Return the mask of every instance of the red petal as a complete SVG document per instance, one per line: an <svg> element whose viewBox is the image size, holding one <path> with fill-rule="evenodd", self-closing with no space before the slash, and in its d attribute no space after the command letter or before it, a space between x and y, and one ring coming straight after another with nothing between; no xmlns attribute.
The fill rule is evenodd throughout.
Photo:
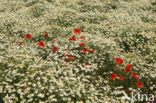
<svg viewBox="0 0 156 103"><path fill-rule="evenodd" d="M80 29L75 29L73 32L76 34L80 34L81 33Z"/></svg>

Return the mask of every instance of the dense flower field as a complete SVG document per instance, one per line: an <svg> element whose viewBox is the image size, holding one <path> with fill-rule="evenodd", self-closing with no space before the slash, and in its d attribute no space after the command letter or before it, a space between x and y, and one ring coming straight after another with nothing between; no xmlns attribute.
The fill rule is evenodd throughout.
<svg viewBox="0 0 156 103"><path fill-rule="evenodd" d="M11 0L0 0L0 103L155 103L156 87L156 0ZM127 98L122 98L126 94Z"/></svg>

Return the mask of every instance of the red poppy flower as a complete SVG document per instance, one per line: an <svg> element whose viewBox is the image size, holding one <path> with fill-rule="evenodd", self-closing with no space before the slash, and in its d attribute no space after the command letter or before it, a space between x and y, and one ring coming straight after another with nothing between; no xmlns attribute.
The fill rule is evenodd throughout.
<svg viewBox="0 0 156 103"><path fill-rule="evenodd" d="M33 37L29 34L25 34L27 35L24 37L26 39L31 38Z"/></svg>
<svg viewBox="0 0 156 103"><path fill-rule="evenodd" d="M82 36L78 38L85 40L85 37L84 36Z"/></svg>
<svg viewBox="0 0 156 103"><path fill-rule="evenodd" d="M40 47L45 47L45 44L41 41L39 41L37 45Z"/></svg>
<svg viewBox="0 0 156 103"><path fill-rule="evenodd" d="M75 29L73 32L76 34L80 34L81 33L80 29Z"/></svg>
<svg viewBox="0 0 156 103"><path fill-rule="evenodd" d="M94 53L94 50L91 50L88 52L93 53Z"/></svg>
<svg viewBox="0 0 156 103"><path fill-rule="evenodd" d="M123 77L124 76L120 75L119 76L120 81L123 81Z"/></svg>
<svg viewBox="0 0 156 103"><path fill-rule="evenodd" d="M121 64L123 64L123 60L119 58L116 58L115 60L117 64L123 65Z"/></svg>
<svg viewBox="0 0 156 103"><path fill-rule="evenodd" d="M53 40L53 43L57 42L55 41L57 40Z"/></svg>
<svg viewBox="0 0 156 103"><path fill-rule="evenodd" d="M53 51L57 51L58 49L55 45L52 49Z"/></svg>
<svg viewBox="0 0 156 103"><path fill-rule="evenodd" d="M45 37L48 37L48 33L46 31L44 34Z"/></svg>
<svg viewBox="0 0 156 103"><path fill-rule="evenodd" d="M69 40L71 40L75 41L76 40L76 36L72 36Z"/></svg>
<svg viewBox="0 0 156 103"><path fill-rule="evenodd" d="M138 82L136 83L137 87L143 88L142 82Z"/></svg>
<svg viewBox="0 0 156 103"><path fill-rule="evenodd" d="M86 48L84 48L82 49L83 53L84 53L88 52L88 49Z"/></svg>
<svg viewBox="0 0 156 103"><path fill-rule="evenodd" d="M20 41L17 43L20 45L23 43Z"/></svg>
<svg viewBox="0 0 156 103"><path fill-rule="evenodd" d="M90 66L90 64L86 64L86 66Z"/></svg>
<svg viewBox="0 0 156 103"><path fill-rule="evenodd" d="M87 48L83 48L84 51L88 51L88 49Z"/></svg>
<svg viewBox="0 0 156 103"><path fill-rule="evenodd" d="M128 64L126 68L130 68L129 69L133 67L132 65Z"/></svg>
<svg viewBox="0 0 156 103"><path fill-rule="evenodd" d="M116 79L116 74L114 73L111 74L111 79L114 80Z"/></svg>
<svg viewBox="0 0 156 103"><path fill-rule="evenodd" d="M133 72L132 75L132 77L137 78L137 74Z"/></svg>
<svg viewBox="0 0 156 103"><path fill-rule="evenodd" d="M69 56L68 59L68 60L73 61L73 56Z"/></svg>
<svg viewBox="0 0 156 103"><path fill-rule="evenodd" d="M78 44L82 47L85 46L84 43L82 43Z"/></svg>
<svg viewBox="0 0 156 103"><path fill-rule="evenodd" d="M123 71L126 72L130 72L130 68L127 68Z"/></svg>

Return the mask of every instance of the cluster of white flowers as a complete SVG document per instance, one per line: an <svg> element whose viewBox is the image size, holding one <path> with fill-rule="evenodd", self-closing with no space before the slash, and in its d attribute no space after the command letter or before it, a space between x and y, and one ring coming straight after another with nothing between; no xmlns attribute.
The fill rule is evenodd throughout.
<svg viewBox="0 0 156 103"><path fill-rule="evenodd" d="M79 55L80 51L73 48L78 48L82 40L78 40L74 42L70 41L66 38L55 38L56 42L55 44L59 49L59 53L54 53L50 47L52 47L52 40L49 42L47 42L46 48L38 48L37 43L31 42L33 40L26 40L25 42L23 37L23 44L19 45L15 41L12 45L11 43L16 39L11 37L4 47L1 45L2 49L5 49L5 52L2 52L4 58L1 58L2 63L1 66L2 74L1 78L2 82L1 89L1 94L9 94L9 99L7 95L4 96L4 101L7 100L21 100L21 102L27 102L36 101L32 98L39 98L36 100L39 100L46 97L46 101L49 102L69 101L73 101L72 98L76 98L77 102L83 100L83 98L89 101L97 101L98 97L95 96L101 95L101 100L99 97L99 100L103 101L103 98L106 93L101 91L105 90L103 89L108 90L108 86L104 88L98 89L104 79L97 80L93 81L97 84L93 84L90 82L96 78L86 73L89 72L94 71L98 69L96 63L93 61L99 58L96 55L96 51L92 54L86 53L87 57ZM72 62L65 62L63 57L62 59L62 55L65 49L71 50L70 54L78 58ZM81 36L85 36L86 38L85 45L88 45L88 50L90 43L86 41L88 41L87 35L79 35L77 38ZM85 62L79 64L79 58L86 58ZM9 38L2 37L2 41L5 41ZM16 96L17 99L13 99L11 94L15 94L13 96ZM85 66L86 62L90 64L90 66ZM82 73L83 74L79 73L81 68ZM42 57L46 54L46 58ZM85 98L81 95L84 94ZM16 95L19 94L20 96Z"/></svg>
<svg viewBox="0 0 156 103"><path fill-rule="evenodd" d="M155 93L156 81L155 82L156 74L156 45L156 17L155 13L156 11L155 7L156 3L155 0L78 0L18 0L10 1L4 0L0 2L0 102L11 103L17 102L24 103L38 102L41 103L84 103L82 102L91 103L95 103L97 102L102 103L121 102L125 103L126 101L122 100L121 96L116 95L122 94L122 90L131 88L135 91L149 93ZM120 81L116 86L110 79L110 74L117 70L120 74L122 67L116 65L114 60L117 56L124 60L124 65L129 64L133 65L133 71L137 73L144 86L143 89L137 88L135 84L133 86L130 84L125 84L127 87L120 85ZM94 50L94 53L89 53L83 54L79 45L80 43L84 43L88 50ZM71 32L76 28L80 28L82 34L76 34L76 41L72 41L68 40L75 34ZM45 48L37 46L38 41L43 41L45 44ZM23 39L27 33L31 34L33 38L27 39ZM68 60L68 53L73 57L73 61ZM58 52L52 50L53 45L58 48ZM50 37L44 37L44 32L48 33ZM85 40L79 39L80 36L85 36ZM52 42L56 39L56 43ZM18 44L18 42L22 42L22 44Z"/></svg>

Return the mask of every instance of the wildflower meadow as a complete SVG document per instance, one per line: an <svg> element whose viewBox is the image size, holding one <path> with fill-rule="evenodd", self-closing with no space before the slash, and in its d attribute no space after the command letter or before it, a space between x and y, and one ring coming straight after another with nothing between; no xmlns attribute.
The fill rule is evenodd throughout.
<svg viewBox="0 0 156 103"><path fill-rule="evenodd" d="M0 103L156 103L156 0L0 0Z"/></svg>

